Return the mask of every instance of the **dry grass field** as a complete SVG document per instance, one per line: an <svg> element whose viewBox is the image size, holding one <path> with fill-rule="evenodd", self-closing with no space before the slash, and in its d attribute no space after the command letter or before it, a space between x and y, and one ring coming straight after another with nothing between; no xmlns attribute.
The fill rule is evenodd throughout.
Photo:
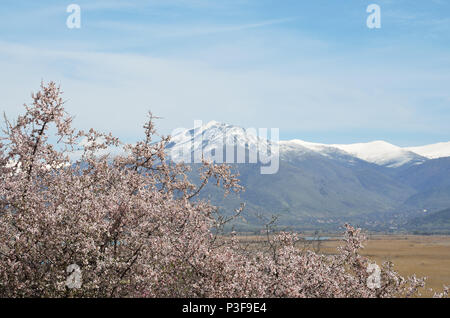
<svg viewBox="0 0 450 318"><path fill-rule="evenodd" d="M405 277L415 273L418 277L427 276L427 287L441 292L443 284L450 285L450 236L430 236L408 235L371 235L366 242L362 254L377 262L379 264L388 260L393 262L397 271ZM337 246L341 243L337 238L320 242L308 242L307 245L312 248L326 254L335 253ZM249 248L257 248L262 247L264 237L256 236L240 236L239 239L241 243L249 246ZM429 291L423 290L423 296L433 296Z"/></svg>

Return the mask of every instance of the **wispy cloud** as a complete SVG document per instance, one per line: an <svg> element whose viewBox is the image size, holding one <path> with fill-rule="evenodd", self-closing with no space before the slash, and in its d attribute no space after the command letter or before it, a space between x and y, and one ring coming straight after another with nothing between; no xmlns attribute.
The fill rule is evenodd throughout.
<svg viewBox="0 0 450 318"><path fill-rule="evenodd" d="M268 20L254 23L243 24L237 25L212 26L201 27L197 27L185 30L180 29L180 30L168 35L175 36L183 36L202 35L206 35L218 33L240 31L250 29L260 28L280 24L282 24L294 21L294 18L285 18L281 19Z"/></svg>
<svg viewBox="0 0 450 318"><path fill-rule="evenodd" d="M273 19L251 23L231 25L213 25L209 24L189 25L182 25L170 26L158 24L139 24L126 22L110 21L99 21L92 23L92 26L98 28L125 31L135 31L144 32L149 35L160 37L185 37L207 35L220 33L244 31L244 30L261 28L276 25L283 24L291 22L295 20L295 18L283 18L281 19Z"/></svg>

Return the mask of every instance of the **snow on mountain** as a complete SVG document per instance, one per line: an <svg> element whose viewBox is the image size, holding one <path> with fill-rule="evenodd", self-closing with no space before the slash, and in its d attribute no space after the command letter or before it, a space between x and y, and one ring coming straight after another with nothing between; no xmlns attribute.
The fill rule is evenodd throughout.
<svg viewBox="0 0 450 318"><path fill-rule="evenodd" d="M421 156L413 152L391 144L384 141L372 141L374 142L362 143L358 143L345 145L341 144L331 145L330 146L341 149L363 160L380 165L390 167L398 167L408 163L420 163L426 161Z"/></svg>
<svg viewBox="0 0 450 318"><path fill-rule="evenodd" d="M229 145L235 145L243 149L247 149L250 153L254 154L258 153L258 149L267 149L272 143L266 139L258 136L258 132L240 127L226 124L215 121L211 121L206 124L196 127L193 129L182 131L172 136L171 141L168 147L170 150L172 159L176 160L185 159L189 160L192 152L198 159L203 154L207 159L221 154L216 151L222 151L224 146Z"/></svg>
<svg viewBox="0 0 450 318"><path fill-rule="evenodd" d="M423 146L413 147L403 148L410 151L411 151L429 159L434 159L444 157L450 157L450 142L439 142L441 143L437 143Z"/></svg>
<svg viewBox="0 0 450 318"><path fill-rule="evenodd" d="M354 156L337 147L330 145L318 143L314 143L296 139L292 140L286 141L279 141L281 155L285 157L290 158L297 156L301 156L310 153L319 154L326 157L337 159L341 159L345 156L344 160L351 161L354 157Z"/></svg>
<svg viewBox="0 0 450 318"><path fill-rule="evenodd" d="M427 159L411 151L406 150L402 148L388 143L384 141L375 141L366 143L344 144L325 144L308 142L296 139L288 141L280 141L280 151L287 151L292 153L296 150L299 154L307 150L316 152L328 157L334 157L337 155L343 156L342 155L347 154L362 160L379 165L390 167L398 167L408 163L421 163Z"/></svg>
<svg viewBox="0 0 450 318"><path fill-rule="evenodd" d="M214 121L211 121L194 129L185 130L173 135L169 146L173 159L190 158L192 152L202 153L208 158L219 149L223 149L223 145L236 145L256 154L259 149L266 149L272 145L278 145L281 156L288 157L302 156L306 154L318 154L323 156L349 160L356 158L379 165L393 168L408 164L420 164L429 159L450 156L450 142L436 144L419 147L403 148L381 140L364 143L344 144L328 144L314 143L296 139L275 143L268 140L263 136L258 136L258 131L247 130L243 128Z"/></svg>
<svg viewBox="0 0 450 318"><path fill-rule="evenodd" d="M292 139L294 140L282 141L279 142L282 149L289 151L293 151L301 149L310 150L318 152L322 152L326 151L329 146L324 144L308 142L302 140L296 139Z"/></svg>

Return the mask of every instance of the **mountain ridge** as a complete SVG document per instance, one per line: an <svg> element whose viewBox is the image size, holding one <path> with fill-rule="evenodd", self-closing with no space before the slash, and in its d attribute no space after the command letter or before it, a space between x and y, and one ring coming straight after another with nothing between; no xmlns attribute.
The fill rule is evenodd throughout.
<svg viewBox="0 0 450 318"><path fill-rule="evenodd" d="M409 220L423 215L424 210L434 212L450 206L450 166L450 157L430 158L407 149L381 141L345 145L341 144L323 144L304 141L299 139L274 141L259 135L257 131L213 121L193 129L180 131L174 135L167 149L173 154L177 155L177 150L185 150L187 162L192 163L191 158L204 156L208 159L228 159L227 154L229 144L245 153L245 163L260 150L266 147L279 147L279 169L277 173L264 175L258 169L265 163L257 160L250 164L241 164L236 161L228 162L240 175L241 183L247 190L236 197L229 196L225 199L211 185L204 195L226 213L232 211L242 202L247 203L244 220L239 225L243 228L251 228L260 221L255 215L269 219L273 215L277 215L279 224L299 229L324 228L332 229L341 226L343 222L362 223L365 228L379 230L395 227L399 228ZM441 153L434 145L423 146L434 157L446 154L446 143L441 143L444 147Z"/></svg>
<svg viewBox="0 0 450 318"><path fill-rule="evenodd" d="M406 165L412 165L421 164L431 159L436 159L446 157L450 157L450 142L443 142L415 147L400 147L382 140L377 140L364 143L338 144L327 144L310 142L298 139L273 141L257 135L257 130L247 129L238 126L217 122L219 121L211 121L194 129L187 129L174 135L170 147L176 154L176 148L181 148L190 145L194 148L189 150L201 153L211 153L213 149L231 144L235 144L239 147L243 147L252 152L256 152L259 147L266 147L269 145L277 145L280 151L280 155L285 157L289 154L294 156L303 155L313 152L326 156L346 155L385 167L396 168ZM175 154L173 159L180 159ZM198 143L201 138L202 144Z"/></svg>

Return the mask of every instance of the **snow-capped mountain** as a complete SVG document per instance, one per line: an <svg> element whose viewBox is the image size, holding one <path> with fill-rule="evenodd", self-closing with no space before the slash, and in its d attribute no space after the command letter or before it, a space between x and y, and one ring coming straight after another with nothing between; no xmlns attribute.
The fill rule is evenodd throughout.
<svg viewBox="0 0 450 318"><path fill-rule="evenodd" d="M450 157L450 142L439 142L441 143L437 143L423 146L415 147L403 148L406 150L408 150L427 158L432 159L440 158L445 157Z"/></svg>
<svg viewBox="0 0 450 318"><path fill-rule="evenodd" d="M385 167L396 168L407 164L411 165L420 164L428 160L450 156L450 142L440 143L418 147L409 147L403 148L381 140L364 143L344 144L325 144L308 142L298 139L274 142L267 139L267 136L261 136L257 130L250 130L235 126L214 121L210 121L193 129L182 131L172 136L170 147L172 159L190 158L191 153L203 154L206 158L219 149L223 149L224 145L235 145L239 148L246 149L251 153L255 153L260 149L267 149L278 145L280 156L286 158L299 157L309 154L314 154L329 157L345 158L350 161L356 158Z"/></svg>
<svg viewBox="0 0 450 318"><path fill-rule="evenodd" d="M402 148L384 141L350 144L328 144L314 143L300 140L270 141L264 131L252 130L213 121L191 129L181 130L173 134L168 149L169 154L175 161L200 162L202 156L214 160L221 157L219 162L236 163L241 161L229 161L229 148L235 149L234 156L239 150L245 150L244 162L251 162L252 154L257 154L260 165L245 164L235 167L240 175L240 180L246 191L233 198L229 196L225 199L212 189L206 194L212 201L226 211L233 211L242 201L246 203L246 218L251 226L259 221L251 215L264 215L268 217L276 214L280 225L297 226L301 228L316 225L321 228L325 222L338 226L352 218L357 222L369 220L374 227L401 221L403 217L413 217L425 209L429 211L438 211L450 207L450 142L411 148ZM263 174L261 168L268 165L258 156L264 150L279 151L276 173Z"/></svg>
<svg viewBox="0 0 450 318"><path fill-rule="evenodd" d="M297 148L300 155L304 147L305 148L329 157L335 155L342 155L346 154L365 161L379 165L393 168L401 166L408 163L413 164L422 163L428 159L413 152L388 143L384 141L375 141L366 143L344 144L324 144L308 142L296 139L297 140L285 141L281 141L280 144L282 145L280 149L294 153Z"/></svg>
<svg viewBox="0 0 450 318"><path fill-rule="evenodd" d="M226 124L215 121L211 121L206 124L187 130L172 135L170 144L168 146L170 153L172 159L176 161L186 159L190 160L192 153L198 161L202 155L206 158L212 158L217 159L217 156L222 154L223 147L228 146L236 146L237 148L246 149L250 153L254 155L258 154L258 149L266 149L271 147L272 142L266 138L259 137L257 131L247 130L241 127Z"/></svg>
<svg viewBox="0 0 450 318"><path fill-rule="evenodd" d="M365 143L359 143L344 145L331 145L343 150L363 160L380 165L393 168L401 166L408 163L413 164L423 163L426 159L416 153L391 144L387 142L379 140L380 141L376 141Z"/></svg>

